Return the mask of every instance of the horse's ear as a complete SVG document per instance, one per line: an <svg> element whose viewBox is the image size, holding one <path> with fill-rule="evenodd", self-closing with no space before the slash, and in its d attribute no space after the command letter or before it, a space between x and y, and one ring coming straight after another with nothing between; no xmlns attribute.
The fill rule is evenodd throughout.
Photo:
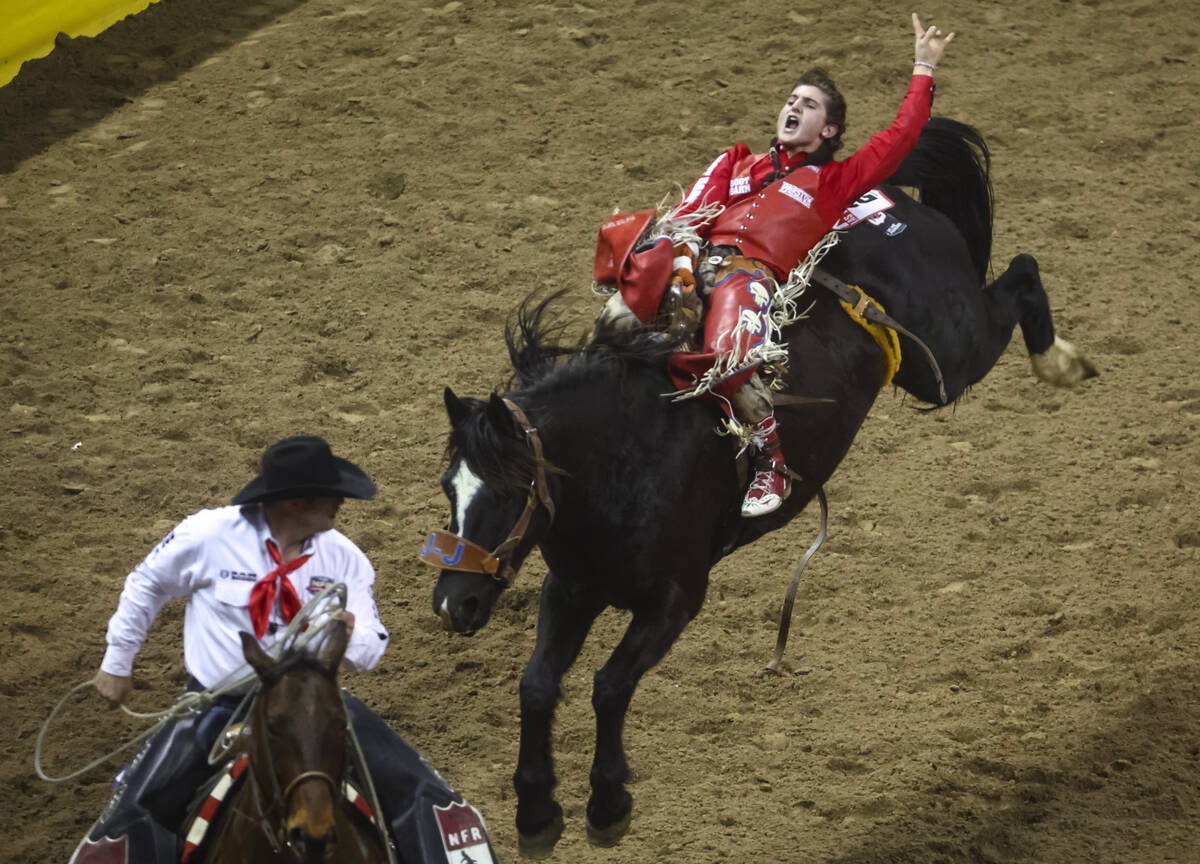
<svg viewBox="0 0 1200 864"><path fill-rule="evenodd" d="M445 405L452 427L457 428L466 420L469 414L469 410L466 404L454 394L450 387L447 386L444 390L444 399Z"/></svg>
<svg viewBox="0 0 1200 864"><path fill-rule="evenodd" d="M328 670L331 675L335 675L343 657L348 643L349 634L346 622L340 619L334 619L325 630L325 639L317 661Z"/></svg>
<svg viewBox="0 0 1200 864"><path fill-rule="evenodd" d="M274 660L262 649L257 640L252 634L244 631L239 633L242 643L244 659L253 668L261 679L274 664Z"/></svg>
<svg viewBox="0 0 1200 864"><path fill-rule="evenodd" d="M505 435L516 437L515 419L513 414L499 395L492 393L487 408L487 415L489 422Z"/></svg>

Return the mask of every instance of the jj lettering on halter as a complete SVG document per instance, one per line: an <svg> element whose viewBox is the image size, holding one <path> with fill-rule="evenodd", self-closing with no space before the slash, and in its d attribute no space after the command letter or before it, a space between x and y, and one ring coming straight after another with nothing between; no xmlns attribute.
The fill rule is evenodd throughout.
<svg viewBox="0 0 1200 864"><path fill-rule="evenodd" d="M278 594L281 614L285 622L289 622L302 607L298 594L287 576L308 561L312 554L303 555L284 564L278 547L273 539L267 539L266 544L267 550L272 560L278 566L252 586L249 609L256 637L261 638L267 630L270 613Z"/></svg>

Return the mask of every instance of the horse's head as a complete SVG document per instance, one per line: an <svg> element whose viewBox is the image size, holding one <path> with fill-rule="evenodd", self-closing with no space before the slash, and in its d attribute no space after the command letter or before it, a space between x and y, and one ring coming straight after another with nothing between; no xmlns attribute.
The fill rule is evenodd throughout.
<svg viewBox="0 0 1200 864"><path fill-rule="evenodd" d="M334 845L334 808L341 795L347 767L347 718L335 678L349 637L344 621L333 621L326 632L325 643L317 657L296 651L275 662L249 633L241 633L244 657L262 681L262 688L254 704L248 750L254 775L262 796L265 817L275 817L275 808L281 808L279 834L302 862L326 861Z"/></svg>
<svg viewBox="0 0 1200 864"><path fill-rule="evenodd" d="M469 636L486 624L498 596L509 583L535 543L529 527L538 503L551 510L537 433L514 403L494 395L487 401L472 399L461 400L447 387L444 398L452 429L448 447L449 464L440 482L452 508L447 530L433 533L422 552L421 559L442 569L433 594L433 607L446 628Z"/></svg>

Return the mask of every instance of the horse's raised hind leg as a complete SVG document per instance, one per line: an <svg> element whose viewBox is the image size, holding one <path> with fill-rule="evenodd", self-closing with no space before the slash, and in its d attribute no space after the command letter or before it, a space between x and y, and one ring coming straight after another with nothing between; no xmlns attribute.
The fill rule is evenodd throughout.
<svg viewBox="0 0 1200 864"><path fill-rule="evenodd" d="M1047 297L1036 260L1028 254L1020 254L1014 258L1006 272L986 290L996 293L1012 293L1017 305L1018 320L1035 375L1041 380L1056 386L1066 387L1095 376L1097 372L1094 367L1073 344L1056 335Z"/></svg>
<svg viewBox="0 0 1200 864"><path fill-rule="evenodd" d="M604 604L582 605L572 599L552 571L546 577L541 594L536 645L520 681L521 729L518 762L513 780L518 799L516 820L520 855L540 859L551 854L563 830L562 808L552 797L556 781L551 750L551 729L562 677L577 657L589 630Z"/></svg>
<svg viewBox="0 0 1200 864"><path fill-rule="evenodd" d="M614 846L629 829L632 810L632 797L625 788L628 770L622 739L625 716L640 677L663 658L691 618L683 592L672 583L663 587L666 596L656 608L635 610L632 620L621 641L606 664L594 676L593 705L596 718L596 750L590 776L592 791L587 807L589 841L596 846Z"/></svg>

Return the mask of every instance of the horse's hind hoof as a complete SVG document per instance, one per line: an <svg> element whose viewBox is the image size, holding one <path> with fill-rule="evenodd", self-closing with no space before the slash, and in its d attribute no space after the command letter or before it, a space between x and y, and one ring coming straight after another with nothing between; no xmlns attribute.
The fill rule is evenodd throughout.
<svg viewBox="0 0 1200 864"><path fill-rule="evenodd" d="M630 828L632 813L630 809L621 819L611 825L604 828L596 828L589 819L587 823L587 838L591 845L604 848L615 846L624 836Z"/></svg>
<svg viewBox="0 0 1200 864"><path fill-rule="evenodd" d="M1041 380L1059 387L1069 387L1084 380L1097 376L1097 371L1092 363L1071 343L1056 336L1053 344L1044 353L1030 355L1034 374Z"/></svg>
<svg viewBox="0 0 1200 864"><path fill-rule="evenodd" d="M521 857L536 859L544 859L551 855L564 830L564 822L560 813L547 824L545 828L533 834L526 834L518 833L518 851Z"/></svg>

